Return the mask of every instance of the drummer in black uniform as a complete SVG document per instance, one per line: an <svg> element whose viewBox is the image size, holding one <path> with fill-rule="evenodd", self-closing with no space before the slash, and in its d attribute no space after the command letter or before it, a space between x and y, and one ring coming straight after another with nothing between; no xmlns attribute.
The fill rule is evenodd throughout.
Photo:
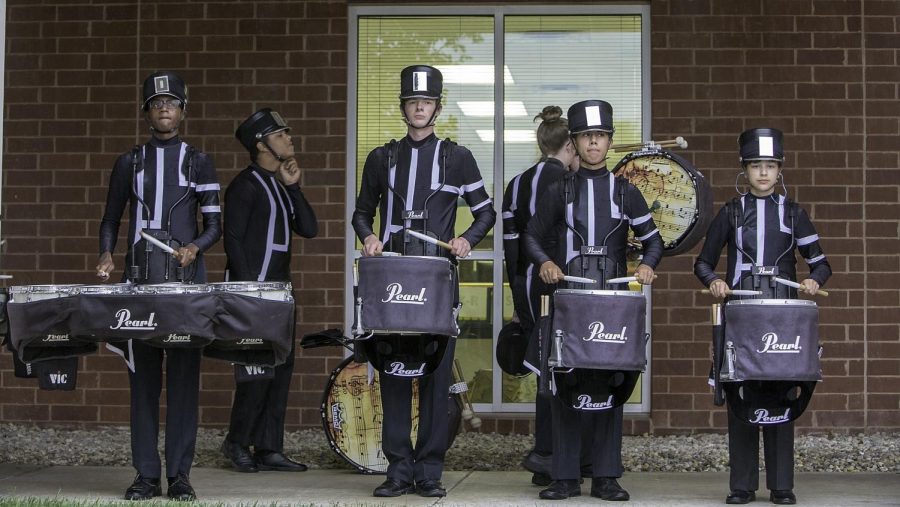
<svg viewBox="0 0 900 507"><path fill-rule="evenodd" d="M568 124L559 106L548 106L534 118L543 120L537 130L537 142L542 155L540 162L513 178L506 188L502 209L504 254L508 279L511 287L515 312L525 337L533 338L534 323L539 319L540 296L552 294L552 288L542 282L538 275L539 267L529 262L520 237L527 229L527 224L535 212L539 198L551 183L563 177L572 165L578 162L573 140L569 136ZM551 417L549 401L545 396L537 396L535 402L535 443L533 449L526 457L522 464L533 473L532 483L544 486L550 483L550 458L552 451ZM527 367L539 375L539 365L536 358L526 358L524 362ZM549 244L542 245L546 251L553 251L555 238L549 238ZM538 350L534 345L529 350Z"/></svg>
<svg viewBox="0 0 900 507"><path fill-rule="evenodd" d="M188 100L186 84L178 75L168 71L153 73L144 80L142 109L152 135L149 141L118 157L111 174L105 210L99 229L101 255L96 269L98 276L106 280L116 268L112 259L122 215L129 208L128 246L122 280L138 283L192 282L206 283L206 273L202 255L220 238L219 186L213 162L208 156L182 141L178 134ZM169 499L194 500L196 495L188 479L194 455L198 418L199 377L201 352L199 348L165 349L152 347L131 339L124 347L108 346L123 355L128 363L131 392L131 435L133 464L138 473L132 485L126 490L125 498L131 500L149 499L161 494L161 464L157 446L159 426L159 400L162 384L162 364L165 356L167 403L165 456ZM148 252L141 230L174 247L176 253L169 255L154 247ZM197 213L202 214L203 230L198 232Z"/></svg>
<svg viewBox="0 0 900 507"><path fill-rule="evenodd" d="M468 149L439 139L434 135L434 124L441 110L442 76L438 69L423 64L403 68L401 76L400 108L408 128L406 136L398 142L379 147L370 152L364 165L361 186L352 220L355 232L363 244L362 255L378 255L385 251L419 255L466 257L474 246L485 237L495 223L496 215L475 160ZM448 405L454 344L451 338L440 364L432 374L419 378L420 395L418 436L414 447L411 441L411 379L383 374L379 378L384 417L382 436L382 448L389 463L386 480L373 491L375 497L392 497L415 491L424 497L441 497L447 494L440 481L448 439ZM465 200L474 216L472 225L457 237L455 233L457 202L460 196ZM424 222L425 233L451 244L451 251L432 249L433 245L403 234L404 226L422 232ZM380 230L377 235L372 228L377 208L380 215Z"/></svg>
<svg viewBox="0 0 900 507"><path fill-rule="evenodd" d="M654 271L662 256L663 244L646 202L639 190L626 180L614 177L606 168L606 159L614 131L611 104L600 100L589 100L574 104L568 111L569 126L581 163L579 170L552 184L540 200L524 238L529 258L540 267L539 276L544 283L551 285L562 281L564 275L588 276L576 269L581 265L581 247L607 247L605 272L592 275L608 279L625 275L628 225L643 246L643 258L634 275L641 284L652 284ZM557 396L551 400L553 431L552 484L540 492L541 499L560 500L579 495L581 431L580 424L594 424L594 434L591 495L607 500L620 501L629 500L629 494L616 482L623 472L621 453L623 410L622 406L586 415L565 405ZM548 251L542 246L548 237L555 238L556 250ZM560 266L565 266L569 273L565 273Z"/></svg>
<svg viewBox="0 0 900 507"><path fill-rule="evenodd" d="M694 266L695 275L707 286L715 297L724 298L729 289L770 289L764 283L762 287L752 287L751 267L756 266L778 266L778 277L797 281L795 247L809 266L809 276L800 283L806 293L814 295L831 275L831 269L820 245L818 235L806 211L800 208L784 195L775 194L779 181L783 185L782 166L784 161L783 134L779 129L755 128L743 132L739 138L741 170L738 177L749 186L749 190L722 208L709 227L705 242ZM726 504L744 504L755 500L758 486L758 457L759 439L757 426L742 422L728 410L728 423L730 478L730 492L726 499ZM767 487L770 491L770 500L776 504L795 504L797 499L793 493L793 421L763 427ZM727 243L727 280L719 279L715 271L721 252ZM781 294L764 294L760 297L796 298L796 290L778 285ZM735 233L735 215L739 233Z"/></svg>
<svg viewBox="0 0 900 507"><path fill-rule="evenodd" d="M291 231L305 238L314 238L318 231L315 213L301 191L299 184L301 174L296 160L289 127L276 111L265 108L254 113L238 127L235 136L249 152L252 163L236 177L227 188L225 199L224 244L227 257L227 281L267 281L290 282ZM293 345L286 362L266 371L271 377L237 382L228 433L221 449L238 472L255 472L259 470L305 471L308 467L283 455L284 424L290 386L294 365ZM249 449L251 445L255 448L252 456Z"/></svg>

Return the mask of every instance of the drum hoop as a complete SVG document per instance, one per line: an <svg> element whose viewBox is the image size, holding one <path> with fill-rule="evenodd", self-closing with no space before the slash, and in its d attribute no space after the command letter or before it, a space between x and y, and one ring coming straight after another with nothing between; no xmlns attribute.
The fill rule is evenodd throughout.
<svg viewBox="0 0 900 507"><path fill-rule="evenodd" d="M132 293L134 290L134 286L130 284L113 284L109 285L89 285L77 286L72 289L71 293L76 295L83 294L113 294Z"/></svg>
<svg viewBox="0 0 900 507"><path fill-rule="evenodd" d="M148 295L159 294L190 294L207 293L211 291L207 284L185 284L176 282L174 283L146 284L135 285L134 290L136 294Z"/></svg>
<svg viewBox="0 0 900 507"><path fill-rule="evenodd" d="M817 305L815 301L800 299L738 299L734 300L731 300L726 303L726 307L731 306L752 305L775 306L801 306L816 307Z"/></svg>
<svg viewBox="0 0 900 507"><path fill-rule="evenodd" d="M360 257L357 261L364 259L380 259L383 261L387 259L393 260L396 259L415 259L427 261L434 262L442 263L449 266L451 263L449 259L445 257L425 256L401 255L395 256L378 256Z"/></svg>
<svg viewBox="0 0 900 507"><path fill-rule="evenodd" d="M11 294L32 294L36 293L40 294L51 293L56 293L62 290L68 293L72 291L73 288L81 286L78 284L37 284L35 285L30 285L12 286L8 287L8 292Z"/></svg>
<svg viewBox="0 0 900 507"><path fill-rule="evenodd" d="M291 282L263 281L231 281L227 282L214 282L208 284L211 292L248 292L271 291L288 291L292 290Z"/></svg>
<svg viewBox="0 0 900 507"><path fill-rule="evenodd" d="M561 295L599 295L623 297L631 297L642 298L644 297L641 292L625 290L594 290L572 289L559 289L554 292L554 295L558 294Z"/></svg>

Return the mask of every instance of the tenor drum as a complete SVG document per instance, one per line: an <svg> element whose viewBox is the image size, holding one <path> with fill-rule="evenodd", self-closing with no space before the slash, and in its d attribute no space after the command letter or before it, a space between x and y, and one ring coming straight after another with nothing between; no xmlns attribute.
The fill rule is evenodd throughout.
<svg viewBox="0 0 900 507"><path fill-rule="evenodd" d="M746 299L729 301L725 306L725 358L720 381L763 380L818 381L822 378L819 364L818 313L816 303L808 300L790 299Z"/></svg>
<svg viewBox="0 0 900 507"><path fill-rule="evenodd" d="M9 287L10 301L7 307L11 344L18 353L21 360L26 363L34 361L65 358L92 352L96 350L96 344L79 342L70 331L70 320L74 313L74 304L73 291L80 286L72 284L64 285L37 285L13 286Z"/></svg>
<svg viewBox="0 0 900 507"><path fill-rule="evenodd" d="M358 265L359 280L356 304L356 318L355 333L357 337L372 334L431 334L456 337L460 333L456 318L458 311L455 269L448 259L439 257L393 256L360 257Z"/></svg>
<svg viewBox="0 0 900 507"><path fill-rule="evenodd" d="M64 284L62 285L48 284L36 285L10 286L8 290L10 297L10 301L14 303L25 303L33 301L62 298L72 296L72 289L79 286L75 284Z"/></svg>
<svg viewBox="0 0 900 507"><path fill-rule="evenodd" d="M690 162L675 154L660 148L648 148L625 155L612 171L618 176L623 176L638 188L646 200L654 221L658 228L664 243L664 255L675 255L688 251L705 235L711 218L712 199L709 182Z"/></svg>
<svg viewBox="0 0 900 507"><path fill-rule="evenodd" d="M234 281L230 282L218 282L209 284L212 292L217 293L228 293L251 297L275 301L293 301L292 290L292 286L290 282L267 282L245 281Z"/></svg>
<svg viewBox="0 0 900 507"><path fill-rule="evenodd" d="M368 366L364 363L357 363L350 357L341 362L332 372L325 389L320 407L320 412L326 437L332 450L340 457L362 473L373 474L387 472L388 461L382 450L383 414L377 372L372 383L368 383ZM461 420L459 405L452 398L448 405L450 422L448 436L448 448L452 446ZM412 384L412 409L411 441L416 442L418 427L418 382Z"/></svg>

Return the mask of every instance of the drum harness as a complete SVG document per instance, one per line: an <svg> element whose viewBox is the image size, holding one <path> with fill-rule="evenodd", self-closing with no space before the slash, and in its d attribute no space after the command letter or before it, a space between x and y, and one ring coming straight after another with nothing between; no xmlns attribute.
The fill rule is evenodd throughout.
<svg viewBox="0 0 900 507"><path fill-rule="evenodd" d="M137 181L138 173L144 170L144 162L143 151L141 145L136 145L132 151L132 168L133 174L131 191L133 196L143 208L146 214L145 223L147 227L146 231L150 233L150 219L151 213L149 207L140 196L137 190ZM184 201L190 192L193 173L193 166L195 150L192 146L187 145L186 153L187 165L187 178L185 191L169 209L167 213L166 226L164 230L165 236L164 241L171 241L171 219L173 210ZM147 241L143 240L145 244L144 273L144 279L150 279L150 257L154 247ZM137 263L136 256L132 254L132 263L128 277L132 282L140 278L140 268ZM176 269L176 278L180 281L193 279L196 267L192 265L190 276L185 278L184 267L179 265ZM164 280L168 282L170 278L170 271L169 264L167 261L165 271ZM156 189L157 192L164 192L164 189Z"/></svg>
<svg viewBox="0 0 900 507"><path fill-rule="evenodd" d="M427 204L429 200L440 191L445 186L447 161L451 151L455 143L446 137L441 143L439 155L439 164L441 172L441 177L439 186L428 195L423 204L422 219L422 234L430 234L427 228L428 212ZM402 217L404 221L404 229L411 229L412 222L413 218L409 215L415 210L408 209L405 198L393 187L388 176L387 183L387 188L400 200L406 216ZM399 142L392 138L390 142L384 145L387 152L387 169L390 173L393 162L399 161ZM404 234L401 254L407 255L407 244L410 240L409 236ZM413 171L417 168L409 168ZM437 236L432 233L435 238ZM387 224L388 227L392 224Z"/></svg>

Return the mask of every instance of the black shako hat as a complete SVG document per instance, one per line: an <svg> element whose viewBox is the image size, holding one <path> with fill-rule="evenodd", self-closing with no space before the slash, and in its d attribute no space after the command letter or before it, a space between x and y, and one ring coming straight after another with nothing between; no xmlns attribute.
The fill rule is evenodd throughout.
<svg viewBox="0 0 900 507"><path fill-rule="evenodd" d="M401 72L401 82L399 99L403 100L413 98L421 98L439 100L441 99L443 80L442 74L437 68L426 65L414 65L404 68Z"/></svg>
<svg viewBox="0 0 900 507"><path fill-rule="evenodd" d="M166 95L174 97L182 101L182 109L184 109L188 101L188 95L187 86L182 78L173 72L169 71L161 71L149 75L144 81L142 90L143 102L142 109L146 111L149 107L149 102L154 98L161 95Z"/></svg>
<svg viewBox="0 0 900 507"><path fill-rule="evenodd" d="M784 163L783 132L773 128L753 128L745 131L739 136L738 142L740 149L740 162L743 164L747 162L758 160L771 160Z"/></svg>
<svg viewBox="0 0 900 507"><path fill-rule="evenodd" d="M252 152L257 143L264 137L285 130L290 130L290 128L278 112L274 111L270 108L262 108L246 119L236 130L235 136L247 150Z"/></svg>
<svg viewBox="0 0 900 507"><path fill-rule="evenodd" d="M571 134L575 134L588 131L600 131L607 132L611 134L615 132L613 124L613 111L612 107L608 102L600 100L586 100L574 104L570 106L567 113L568 123Z"/></svg>

